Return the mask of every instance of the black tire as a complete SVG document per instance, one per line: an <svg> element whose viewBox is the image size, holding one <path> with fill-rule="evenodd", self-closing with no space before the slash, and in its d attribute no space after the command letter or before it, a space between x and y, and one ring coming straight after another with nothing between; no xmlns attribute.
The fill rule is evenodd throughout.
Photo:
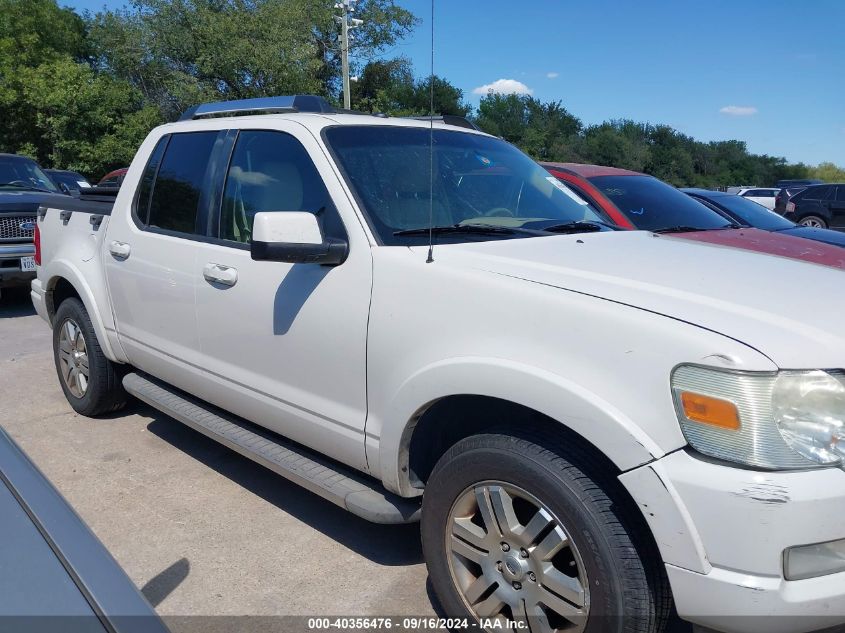
<svg viewBox="0 0 845 633"><path fill-rule="evenodd" d="M828 224L826 220L820 216L814 214L810 214L802 217L797 223L802 226L807 226L819 228L829 228Z"/></svg>
<svg viewBox="0 0 845 633"><path fill-rule="evenodd" d="M71 297L61 303L54 318L53 338L54 361L60 385L69 403L77 413L91 417L115 411L126 405L127 395L123 388L121 366L109 360L103 353L86 309L79 299ZM87 386L81 397L73 393L64 376L60 356L60 341L62 329L69 321L78 326L80 334L84 341L88 366L88 375Z"/></svg>
<svg viewBox="0 0 845 633"><path fill-rule="evenodd" d="M547 507L573 542L584 567L589 594L589 613L585 630L589 633L657 633L665 631L673 610L671 592L660 555L637 508L624 493L612 473L599 472L596 459L550 435L505 432L472 436L458 442L437 463L425 488L421 528L422 545L432 585L447 617L469 617L471 622L478 621L453 579L446 536L451 527L450 514L458 499L470 488L483 482L503 482L525 490ZM501 576L505 586L510 581Z"/></svg>

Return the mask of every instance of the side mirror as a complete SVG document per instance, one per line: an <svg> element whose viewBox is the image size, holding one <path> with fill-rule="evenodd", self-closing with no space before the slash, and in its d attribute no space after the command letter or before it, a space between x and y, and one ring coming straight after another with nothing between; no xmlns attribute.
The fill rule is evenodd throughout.
<svg viewBox="0 0 845 633"><path fill-rule="evenodd" d="M323 237L316 215L306 212L281 212L259 212L254 215L251 244L251 256L253 260L276 261L291 263L310 263L326 265L338 265L344 262L348 254L348 243L344 240Z"/></svg>
<svg viewBox="0 0 845 633"><path fill-rule="evenodd" d="M71 191L69 187L63 182L60 182L59 185L61 192L67 195L71 195Z"/></svg>

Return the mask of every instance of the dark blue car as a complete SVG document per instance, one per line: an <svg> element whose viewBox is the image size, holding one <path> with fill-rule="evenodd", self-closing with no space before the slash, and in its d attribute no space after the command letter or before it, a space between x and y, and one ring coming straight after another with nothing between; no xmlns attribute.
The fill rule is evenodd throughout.
<svg viewBox="0 0 845 633"><path fill-rule="evenodd" d="M838 246L845 247L845 233L828 229L800 226L761 205L737 195L703 189L688 188L680 190L727 218L741 225L818 241Z"/></svg>

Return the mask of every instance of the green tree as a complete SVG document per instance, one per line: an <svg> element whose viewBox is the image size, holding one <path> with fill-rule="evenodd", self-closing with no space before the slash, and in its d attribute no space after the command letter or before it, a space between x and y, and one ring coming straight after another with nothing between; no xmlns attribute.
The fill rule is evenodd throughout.
<svg viewBox="0 0 845 633"><path fill-rule="evenodd" d="M68 58L60 58L20 72L24 83L21 105L34 114L34 150L39 161L48 166L68 168L92 175L101 175L111 168L128 165L138 146L151 128L161 121L156 107L143 107L141 94L130 85L107 75L98 74L85 64L75 62Z"/></svg>
<svg viewBox="0 0 845 633"><path fill-rule="evenodd" d="M13 152L25 146L31 153L36 144L35 115L22 103L22 94L25 84L23 76L27 69L59 59L84 61L90 52L85 38L85 26L83 20L71 10L59 8L55 0L0 0L0 120L3 124L0 128L0 150Z"/></svg>
<svg viewBox="0 0 845 633"><path fill-rule="evenodd" d="M625 120L607 122L586 128L578 148L579 155L584 162L642 171L646 170L651 160L651 149L638 124Z"/></svg>
<svg viewBox="0 0 845 633"><path fill-rule="evenodd" d="M809 170L810 177L822 180L826 182L845 182L845 169L841 168L830 162L822 162L817 166L810 169Z"/></svg>
<svg viewBox="0 0 845 633"><path fill-rule="evenodd" d="M139 89L147 101L158 106L167 118L173 118L198 101L304 93L338 97L340 70L334 2L325 0L135 0L130 9L99 13L91 22L90 29L98 64ZM354 55L371 56L393 45L416 24L416 18L392 0L363 0L355 14L364 20L364 25L355 31Z"/></svg>
<svg viewBox="0 0 845 633"><path fill-rule="evenodd" d="M580 120L572 115L558 102L544 103L528 95L515 95L489 94L481 99L478 108L476 123L481 129L489 133L503 138L516 145L538 160L559 161L572 157L572 147L577 141L577 136L582 126Z"/></svg>
<svg viewBox="0 0 845 633"><path fill-rule="evenodd" d="M431 109L430 78L415 79L411 62L406 58L399 58L371 61L364 66L357 81L352 84L352 107L357 110L400 116L427 115ZM434 76L433 112L438 115L452 115L467 116L472 109L463 99L463 92L443 78Z"/></svg>

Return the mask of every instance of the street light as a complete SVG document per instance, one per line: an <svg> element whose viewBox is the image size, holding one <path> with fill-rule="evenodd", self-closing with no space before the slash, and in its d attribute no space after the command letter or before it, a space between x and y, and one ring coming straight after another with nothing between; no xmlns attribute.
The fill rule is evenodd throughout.
<svg viewBox="0 0 845 633"><path fill-rule="evenodd" d="M340 16L335 16L335 20L341 24L341 47L343 90L344 108L351 109L350 79L349 70L349 43L353 38L348 32L363 25L363 20L350 17L350 14L354 12L357 0L342 0L334 5L334 9L338 9L342 12Z"/></svg>

